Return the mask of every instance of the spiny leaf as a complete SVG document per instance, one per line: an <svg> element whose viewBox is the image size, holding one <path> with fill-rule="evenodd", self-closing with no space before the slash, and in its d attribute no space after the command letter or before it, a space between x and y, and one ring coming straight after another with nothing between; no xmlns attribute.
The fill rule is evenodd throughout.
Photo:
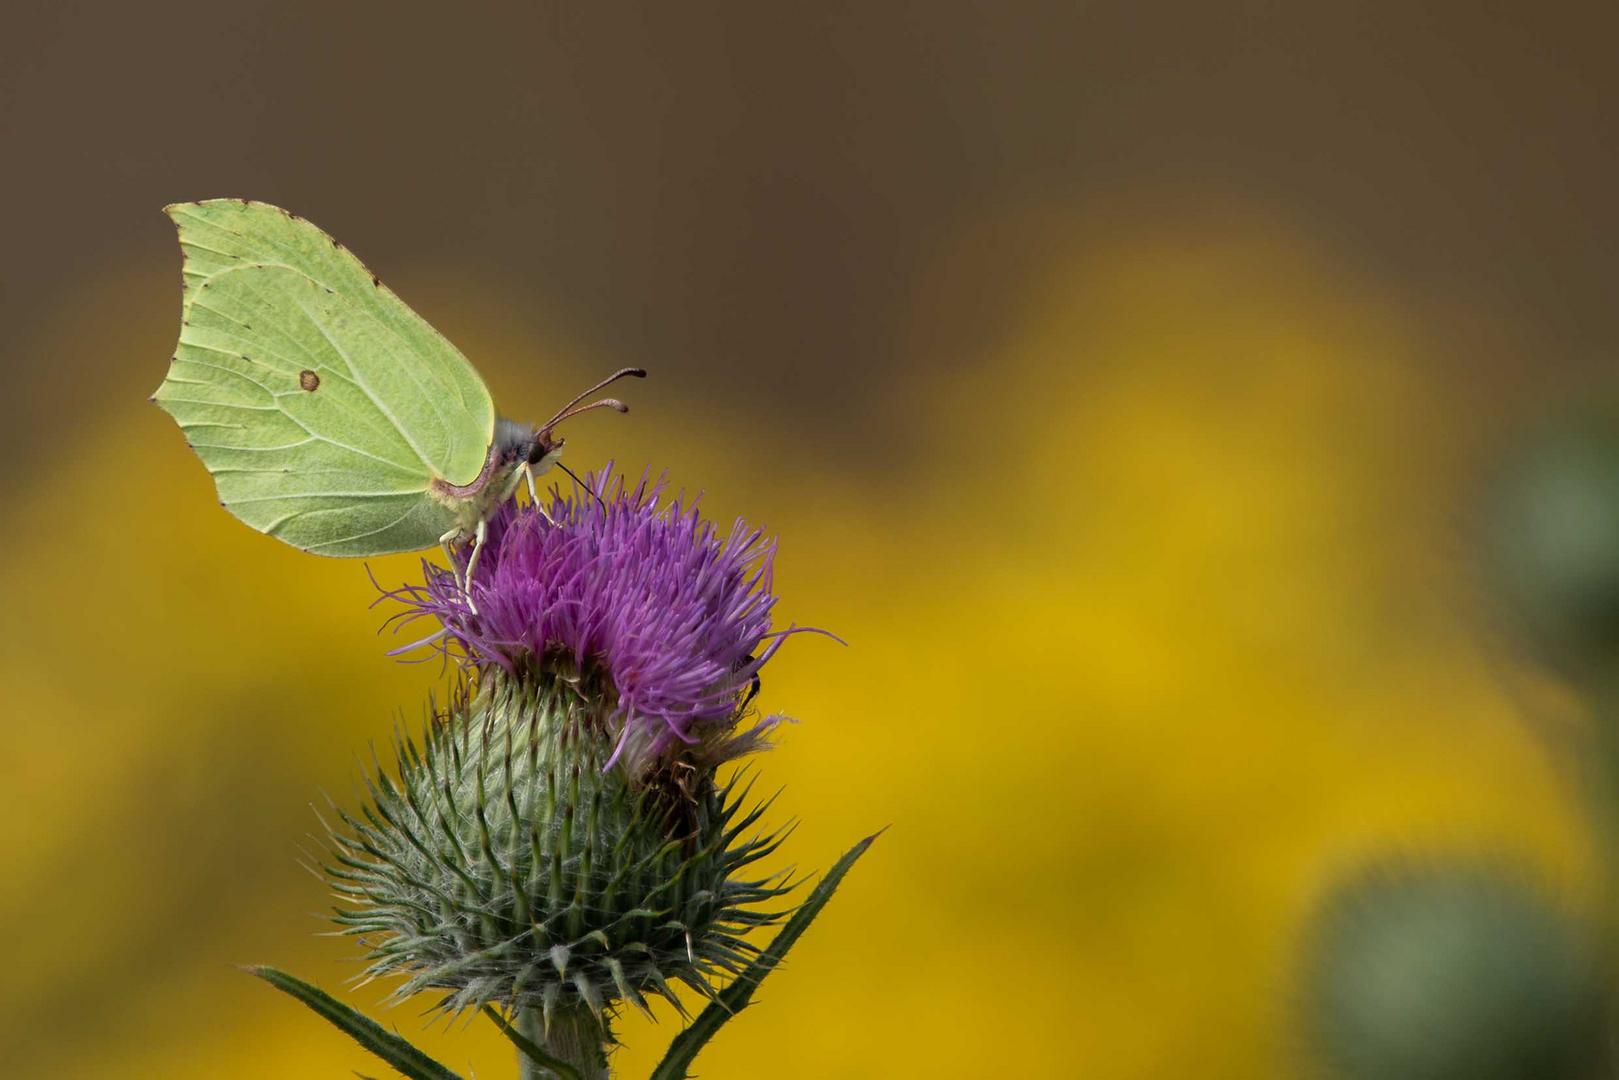
<svg viewBox="0 0 1619 1080"><path fill-rule="evenodd" d="M405 1040L316 987L279 970L264 965L244 969L305 1004L410 1080L461 1080L458 1074L432 1059Z"/></svg>
<svg viewBox="0 0 1619 1080"><path fill-rule="evenodd" d="M482 1010L520 1051L537 1064L554 1073L562 1080L580 1080L580 1075L574 1067L548 1053L512 1026L499 1012L489 1005L483 1005Z"/></svg>
<svg viewBox="0 0 1619 1080"><path fill-rule="evenodd" d="M663 1060L649 1080L685 1080L692 1061L724 1023L745 1007L764 978L781 960L830 899L846 873L877 837L880 832L864 839L843 855L826 874L765 950L746 967L697 1017L688 1028L675 1038Z"/></svg>

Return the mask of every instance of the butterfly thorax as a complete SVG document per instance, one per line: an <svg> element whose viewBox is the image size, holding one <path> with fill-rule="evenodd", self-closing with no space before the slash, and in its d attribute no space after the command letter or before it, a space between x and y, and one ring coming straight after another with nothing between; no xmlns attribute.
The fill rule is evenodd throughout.
<svg viewBox="0 0 1619 1080"><path fill-rule="evenodd" d="M563 439L537 428L502 418L497 420L494 438L489 448L484 468L472 482L466 485L455 485L441 479L433 481L431 491L435 498L454 511L458 523L467 534L481 521L491 516L498 507L515 495L525 467L536 476L546 472L561 454Z"/></svg>

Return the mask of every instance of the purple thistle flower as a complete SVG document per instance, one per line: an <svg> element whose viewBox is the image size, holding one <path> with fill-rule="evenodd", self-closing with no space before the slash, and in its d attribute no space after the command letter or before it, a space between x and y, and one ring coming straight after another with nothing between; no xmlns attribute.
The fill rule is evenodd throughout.
<svg viewBox="0 0 1619 1080"><path fill-rule="evenodd" d="M514 679L534 673L604 679L612 700L611 721L620 726L610 765L620 761L634 773L683 751L707 767L758 749L783 716L771 715L741 733L735 729L758 673L789 635L807 628L771 629L773 540L738 519L724 537L698 513L697 501L666 497L666 477L628 487L610 464L565 496L553 487L547 513L511 502L492 519L475 578L464 590L457 574L424 560L425 583L385 593L409 607L398 618L436 617L444 630L415 645L456 646L476 667L497 666Z"/></svg>

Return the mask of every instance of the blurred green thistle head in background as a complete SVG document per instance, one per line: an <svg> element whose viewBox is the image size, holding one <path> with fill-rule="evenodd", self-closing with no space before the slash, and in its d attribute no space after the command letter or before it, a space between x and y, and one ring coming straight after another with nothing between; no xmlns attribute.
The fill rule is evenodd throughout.
<svg viewBox="0 0 1619 1080"><path fill-rule="evenodd" d="M1563 674L1586 683L1606 683L1619 665L1619 406L1594 405L1548 424L1521 442L1500 464L1486 504L1484 549L1490 582L1509 609L1531 651Z"/></svg>
<svg viewBox="0 0 1619 1080"><path fill-rule="evenodd" d="M1406 862L1371 867L1330 895L1314 921L1305 951L1303 1018L1311 1061L1328 1080L1593 1080L1607 1074L1611 994L1597 935L1509 870L1477 865L1425 865Z"/></svg>

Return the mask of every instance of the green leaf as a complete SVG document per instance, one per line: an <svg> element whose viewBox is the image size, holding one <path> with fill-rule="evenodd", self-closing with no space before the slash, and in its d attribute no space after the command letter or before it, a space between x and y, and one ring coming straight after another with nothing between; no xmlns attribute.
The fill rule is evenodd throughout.
<svg viewBox="0 0 1619 1080"><path fill-rule="evenodd" d="M271 967L255 966L243 969L300 1001L350 1036L362 1046L411 1080L462 1080L457 1074L429 1057L405 1040L316 987Z"/></svg>
<svg viewBox="0 0 1619 1080"><path fill-rule="evenodd" d="M830 899L846 873L877 838L879 833L864 839L844 854L824 876L766 949L721 992L672 1043L665 1057L649 1080L684 1080L696 1056L724 1023L745 1007L764 978L777 965Z"/></svg>
<svg viewBox="0 0 1619 1080"><path fill-rule="evenodd" d="M518 1031L496 1010L486 1004L482 1010L520 1051L538 1065L554 1073L562 1080L580 1080L580 1075L574 1067L548 1053L542 1048Z"/></svg>

